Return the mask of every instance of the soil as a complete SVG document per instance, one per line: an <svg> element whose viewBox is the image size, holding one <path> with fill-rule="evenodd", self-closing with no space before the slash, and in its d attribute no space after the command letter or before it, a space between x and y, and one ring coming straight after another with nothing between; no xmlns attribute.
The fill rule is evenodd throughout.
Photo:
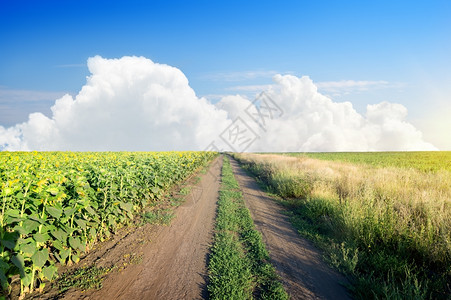
<svg viewBox="0 0 451 300"><path fill-rule="evenodd" d="M30 295L35 299L171 299L203 299L208 298L206 286L208 277L207 272L207 265L208 255L213 239L214 219L215 219L222 162L222 156L211 163L210 167L206 173L202 175L198 184L192 179L191 191L185 198L185 202L174 211L176 216L168 226L149 225L125 228L106 242L101 243L77 264L77 268L85 266L108 267L117 267L105 276L102 289L82 291L72 288L61 294L55 287L41 294Z"/></svg>
<svg viewBox="0 0 451 300"><path fill-rule="evenodd" d="M308 241L302 238L292 226L287 216L283 214L284 208L264 193L255 180L244 171L235 160L231 159L232 168L243 193L246 204L250 211L257 229L263 235L263 240L270 255L270 259L282 281L284 287L292 299L350 299L345 287L341 284L346 284L346 279L334 271L322 261L321 253Z"/></svg>

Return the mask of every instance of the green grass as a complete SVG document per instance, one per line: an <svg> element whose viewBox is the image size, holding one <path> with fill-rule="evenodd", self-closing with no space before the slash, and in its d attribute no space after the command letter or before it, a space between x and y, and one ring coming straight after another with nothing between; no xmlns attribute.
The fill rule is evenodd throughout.
<svg viewBox="0 0 451 300"><path fill-rule="evenodd" d="M185 199L182 197L172 197L170 198L169 199L169 204L174 207L177 207L181 205L185 202Z"/></svg>
<svg viewBox="0 0 451 300"><path fill-rule="evenodd" d="M312 153L287 153L284 155L297 156L305 156L322 160L341 161L354 163L371 165L377 167L392 167L411 168L426 172L436 172L440 170L446 170L451 171L451 151L426 151L422 152L334 152Z"/></svg>
<svg viewBox="0 0 451 300"><path fill-rule="evenodd" d="M185 196L189 194L192 188L191 186L186 186L182 188L181 188L179 192L179 194Z"/></svg>
<svg viewBox="0 0 451 300"><path fill-rule="evenodd" d="M100 268L93 266L85 268L80 268L70 272L62 274L58 279L57 282L60 292L63 292L71 288L75 288L83 290L94 289L99 289L102 287L102 283L104 276L112 270L112 268Z"/></svg>
<svg viewBox="0 0 451 300"><path fill-rule="evenodd" d="M274 269L269 262L269 256L265 248L260 234L255 228L249 211L245 206L244 201L237 182L233 174L228 158L224 156L224 163L222 171L222 183L218 203L218 207L215 230L214 244L212 248L209 263L209 280L208 289L211 299L289 299L278 279Z"/></svg>
<svg viewBox="0 0 451 300"><path fill-rule="evenodd" d="M278 155L261 155L243 154L237 156L249 171L253 173L266 187L268 191L279 196L281 202L285 204L292 222L302 235L314 241L316 245L323 249L328 262L350 277L353 284L354 296L359 299L449 299L451 276L451 222L451 175L448 171L438 172L426 172L413 168L374 168L367 165L296 158Z"/></svg>
<svg viewBox="0 0 451 300"><path fill-rule="evenodd" d="M142 217L143 222L146 223L162 225L169 225L171 221L175 216L172 211L171 209L156 209L156 210L145 212Z"/></svg>

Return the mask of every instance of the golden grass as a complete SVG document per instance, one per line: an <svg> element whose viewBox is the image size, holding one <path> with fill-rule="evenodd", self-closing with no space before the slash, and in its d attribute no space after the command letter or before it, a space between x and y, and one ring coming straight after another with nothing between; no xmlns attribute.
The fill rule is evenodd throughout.
<svg viewBox="0 0 451 300"><path fill-rule="evenodd" d="M360 251L377 254L371 249L379 249L385 253L390 251L401 259L405 259L407 264L412 264L424 267L432 272L439 272L443 279L450 278L451 262L451 172L445 170L429 173L413 169L390 167L381 168L336 161L327 161L304 157L294 157L270 154L251 154L245 153L237 155L240 160L248 165L278 194L283 197L301 200L309 205L308 209L318 222L328 222L334 236L340 240L353 242ZM391 271L390 266L386 266L385 272Z"/></svg>

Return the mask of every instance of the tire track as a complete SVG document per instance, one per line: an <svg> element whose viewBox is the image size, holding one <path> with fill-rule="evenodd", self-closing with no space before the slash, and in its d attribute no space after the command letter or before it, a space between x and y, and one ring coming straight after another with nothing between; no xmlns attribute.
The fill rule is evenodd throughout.
<svg viewBox="0 0 451 300"><path fill-rule="evenodd" d="M271 261L282 281L284 287L292 299L351 299L342 283L346 283L346 279L331 269L322 261L320 252L309 242L301 237L292 226L287 216L282 214L283 208L261 190L256 181L243 170L235 160L231 159L232 168L243 193L247 205L257 228L261 233L267 249L270 253Z"/></svg>

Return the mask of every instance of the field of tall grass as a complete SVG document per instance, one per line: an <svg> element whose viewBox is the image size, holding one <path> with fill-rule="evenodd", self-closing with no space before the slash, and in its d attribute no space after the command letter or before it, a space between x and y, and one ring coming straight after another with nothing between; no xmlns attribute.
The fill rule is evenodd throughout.
<svg viewBox="0 0 451 300"><path fill-rule="evenodd" d="M302 234L313 240L325 251L325 255L328 261L351 278L354 294L357 298L426 299L450 299L451 268L451 172L443 169L436 169L430 172L416 168L384 167L376 167L366 164L355 164L347 162L318 160L303 155L296 157L268 154L244 154L234 155L245 167L257 176L269 191L281 197L281 201L287 206L293 222Z"/></svg>
<svg viewBox="0 0 451 300"><path fill-rule="evenodd" d="M451 151L423 151L419 152L322 152L300 153L287 153L284 155L297 156L295 157L304 156L325 160L339 161L370 165L376 167L397 167L407 169L414 169L426 172L435 172L443 170L451 171Z"/></svg>

